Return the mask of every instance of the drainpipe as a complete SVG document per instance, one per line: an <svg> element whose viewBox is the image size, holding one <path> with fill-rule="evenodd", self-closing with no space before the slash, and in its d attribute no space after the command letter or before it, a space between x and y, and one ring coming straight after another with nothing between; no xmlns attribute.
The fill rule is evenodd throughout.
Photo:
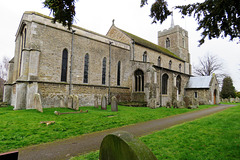
<svg viewBox="0 0 240 160"><path fill-rule="evenodd" d="M160 107L162 107L162 67L160 70Z"/></svg>
<svg viewBox="0 0 240 160"><path fill-rule="evenodd" d="M108 104L110 104L110 92L111 78L111 50L112 42L109 42L109 78L108 91Z"/></svg>
<svg viewBox="0 0 240 160"><path fill-rule="evenodd" d="M72 70L73 56L73 52L74 54L73 49L74 35L74 34L76 30L73 30L72 28L72 37L71 50L71 58L70 62L71 60L70 64L71 62L70 67L70 80L69 91L69 95L71 95L72 87Z"/></svg>

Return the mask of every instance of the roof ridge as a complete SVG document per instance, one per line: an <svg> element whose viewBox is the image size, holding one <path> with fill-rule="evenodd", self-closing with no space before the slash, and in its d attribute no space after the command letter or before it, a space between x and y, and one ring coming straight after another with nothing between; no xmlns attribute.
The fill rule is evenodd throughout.
<svg viewBox="0 0 240 160"><path fill-rule="evenodd" d="M159 52L161 52L168 55L183 61L183 60L172 52L167 49L156 44L152 42L140 37L128 32L121 29L115 26L115 27L121 31L130 38L134 40L135 42L136 43L137 43L151 49L155 50Z"/></svg>

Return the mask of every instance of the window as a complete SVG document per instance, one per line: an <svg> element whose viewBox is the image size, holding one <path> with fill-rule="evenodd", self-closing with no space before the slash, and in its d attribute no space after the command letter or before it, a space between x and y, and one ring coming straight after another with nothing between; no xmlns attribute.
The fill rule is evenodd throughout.
<svg viewBox="0 0 240 160"><path fill-rule="evenodd" d="M173 68L172 67L172 61L170 59L169 64L169 69Z"/></svg>
<svg viewBox="0 0 240 160"><path fill-rule="evenodd" d="M120 81L121 67L121 62L119 60L117 68L117 85L120 86Z"/></svg>
<svg viewBox="0 0 240 160"><path fill-rule="evenodd" d="M169 75L165 74L162 76L162 94L167 94L168 82L168 76Z"/></svg>
<svg viewBox="0 0 240 160"><path fill-rule="evenodd" d="M64 49L62 53L62 66L61 77L61 81L66 82L67 80L67 69L68 57L68 53L67 49Z"/></svg>
<svg viewBox="0 0 240 160"><path fill-rule="evenodd" d="M179 74L176 79L176 86L178 89L178 94L182 93L181 92L181 78Z"/></svg>
<svg viewBox="0 0 240 160"><path fill-rule="evenodd" d="M158 60L158 66L161 67L161 57L159 55Z"/></svg>
<svg viewBox="0 0 240 160"><path fill-rule="evenodd" d="M198 97L198 93L196 92L194 92L194 97L197 98Z"/></svg>
<svg viewBox="0 0 240 160"><path fill-rule="evenodd" d="M186 39L182 38L182 43L184 49L185 47L185 40Z"/></svg>
<svg viewBox="0 0 240 160"><path fill-rule="evenodd" d="M139 70L136 70L134 74L135 78L135 91L138 92L144 91L144 75L143 71L138 69Z"/></svg>
<svg viewBox="0 0 240 160"><path fill-rule="evenodd" d="M181 67L182 67L180 63L179 65L179 72L181 72Z"/></svg>
<svg viewBox="0 0 240 160"><path fill-rule="evenodd" d="M145 51L143 55L143 62L147 62L147 52Z"/></svg>
<svg viewBox="0 0 240 160"><path fill-rule="evenodd" d="M170 46L170 39L168 37L166 40L166 48L169 48Z"/></svg>
<svg viewBox="0 0 240 160"><path fill-rule="evenodd" d="M102 83L103 85L106 84L106 57L103 58L102 67Z"/></svg>
<svg viewBox="0 0 240 160"><path fill-rule="evenodd" d="M85 56L84 63L84 79L83 83L88 83L88 74L89 60L89 55L88 52Z"/></svg>

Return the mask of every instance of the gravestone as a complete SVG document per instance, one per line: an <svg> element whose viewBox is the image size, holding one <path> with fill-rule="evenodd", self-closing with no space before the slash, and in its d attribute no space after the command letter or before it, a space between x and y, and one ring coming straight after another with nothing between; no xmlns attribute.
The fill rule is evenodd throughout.
<svg viewBox="0 0 240 160"><path fill-rule="evenodd" d="M235 101L235 99L234 98L230 98L230 103L234 103Z"/></svg>
<svg viewBox="0 0 240 160"><path fill-rule="evenodd" d="M145 144L137 138L131 134L127 132L123 131L119 131L105 136L101 144L99 156L99 160L158 160L155 156Z"/></svg>
<svg viewBox="0 0 240 160"><path fill-rule="evenodd" d="M39 111L39 112L43 112L42 104L40 94L39 93L35 93L34 97L34 101L35 109Z"/></svg>
<svg viewBox="0 0 240 160"><path fill-rule="evenodd" d="M103 110L107 110L107 100L105 96L102 96L101 105L101 109Z"/></svg>
<svg viewBox="0 0 240 160"><path fill-rule="evenodd" d="M118 111L118 108L117 99L114 95L111 99L111 111Z"/></svg>
<svg viewBox="0 0 240 160"><path fill-rule="evenodd" d="M239 103L240 101L239 97L236 97L235 100L236 103Z"/></svg>
<svg viewBox="0 0 240 160"><path fill-rule="evenodd" d="M70 95L68 97L68 108L72 109L73 107L73 97L74 96Z"/></svg>
<svg viewBox="0 0 240 160"><path fill-rule="evenodd" d="M98 105L98 96L95 95L94 98L94 107L96 108L100 107Z"/></svg>
<svg viewBox="0 0 240 160"><path fill-rule="evenodd" d="M150 100L149 107L153 109L157 108L156 107L156 99L155 98L151 98Z"/></svg>
<svg viewBox="0 0 240 160"><path fill-rule="evenodd" d="M62 96L60 96L60 106L61 108L65 108L66 106L65 107L64 97Z"/></svg>
<svg viewBox="0 0 240 160"><path fill-rule="evenodd" d="M79 110L79 100L77 95L73 95L73 109L75 110Z"/></svg>

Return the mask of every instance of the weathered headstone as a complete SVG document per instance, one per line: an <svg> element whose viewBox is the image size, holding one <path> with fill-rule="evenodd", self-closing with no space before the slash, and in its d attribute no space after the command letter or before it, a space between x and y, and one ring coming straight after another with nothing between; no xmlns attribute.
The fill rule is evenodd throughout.
<svg viewBox="0 0 240 160"><path fill-rule="evenodd" d="M35 93L34 97L34 101L35 109L39 111L39 112L43 112L42 104L40 94L39 93Z"/></svg>
<svg viewBox="0 0 240 160"><path fill-rule="evenodd" d="M68 97L68 108L72 109L73 107L73 97L74 96L70 95Z"/></svg>
<svg viewBox="0 0 240 160"><path fill-rule="evenodd" d="M240 101L239 97L236 97L235 100L236 103L239 103Z"/></svg>
<svg viewBox="0 0 240 160"><path fill-rule="evenodd" d="M77 95L73 95L73 109L75 110L79 110L79 100Z"/></svg>
<svg viewBox="0 0 240 160"><path fill-rule="evenodd" d="M151 98L150 100L149 107L153 109L157 108L156 107L156 99L155 98Z"/></svg>
<svg viewBox="0 0 240 160"><path fill-rule="evenodd" d="M114 95L111 99L111 111L118 111L118 108L117 99Z"/></svg>
<svg viewBox="0 0 240 160"><path fill-rule="evenodd" d="M101 144L99 156L99 160L158 160L155 156L145 144L137 138L131 134L127 132L123 131L119 131L105 136Z"/></svg>
<svg viewBox="0 0 240 160"><path fill-rule="evenodd" d="M64 97L62 96L60 96L60 106L61 108L65 108L66 106L65 107Z"/></svg>
<svg viewBox="0 0 240 160"><path fill-rule="evenodd" d="M101 108L102 110L106 110L107 108L107 100L105 96L102 96L101 104Z"/></svg>
<svg viewBox="0 0 240 160"><path fill-rule="evenodd" d="M230 103L234 103L235 101L235 99L234 98L230 98Z"/></svg>
<svg viewBox="0 0 240 160"><path fill-rule="evenodd" d="M98 96L95 95L94 98L94 107L96 108L100 107L98 105Z"/></svg>

